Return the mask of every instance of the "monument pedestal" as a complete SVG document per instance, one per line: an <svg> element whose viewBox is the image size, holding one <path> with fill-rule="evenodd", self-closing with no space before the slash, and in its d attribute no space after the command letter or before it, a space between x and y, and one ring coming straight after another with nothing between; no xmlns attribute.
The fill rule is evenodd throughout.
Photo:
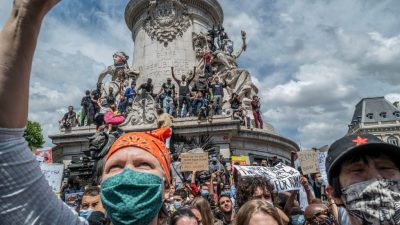
<svg viewBox="0 0 400 225"><path fill-rule="evenodd" d="M233 154L237 156L244 155L248 156L251 162L255 161L259 162L262 159L268 159L275 155L285 163L290 163L290 152L299 150L298 145L292 141L275 133L271 125L265 124L267 129L249 129L240 125L239 121L230 119L232 117L222 116L214 116L212 123L205 121L198 122L197 118L193 117L183 118L178 118L174 120L174 124L172 128L173 136L182 138L199 138L202 136L206 136L210 137L212 143L215 151L222 155L228 160ZM55 160L59 162L69 163L73 156L83 156L83 151L88 149L89 143L88 138L97 132L94 126L87 127L74 127L71 131L58 133L50 136L53 142L56 146L55 149L60 152ZM145 131L157 128L155 127L145 127L137 126L126 129L122 128L125 132Z"/></svg>

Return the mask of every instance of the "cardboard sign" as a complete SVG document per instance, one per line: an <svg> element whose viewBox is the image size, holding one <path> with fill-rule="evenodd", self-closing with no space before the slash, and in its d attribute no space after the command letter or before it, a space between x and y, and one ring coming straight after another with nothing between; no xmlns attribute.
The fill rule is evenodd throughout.
<svg viewBox="0 0 400 225"><path fill-rule="evenodd" d="M49 184L52 189L55 193L59 193L61 188L61 184L63 175L64 165L62 164L49 164L42 163L40 166L41 170Z"/></svg>
<svg viewBox="0 0 400 225"><path fill-rule="evenodd" d="M292 190L299 190L302 186L300 182L300 176L301 178L300 172L293 168L280 163L273 167L249 166L235 166L235 169L237 169L242 177L255 176L265 176L274 186L274 192L284 192Z"/></svg>
<svg viewBox="0 0 400 225"><path fill-rule="evenodd" d="M301 169L302 167L302 171L303 175L305 175L313 173L318 173L319 171L318 154L319 153L313 150L307 150L305 151L301 151L297 153L299 158Z"/></svg>
<svg viewBox="0 0 400 225"><path fill-rule="evenodd" d="M321 176L323 179L323 183L325 186L328 185L328 180L326 170L325 161L326 163L327 152L319 152L318 158L318 162Z"/></svg>
<svg viewBox="0 0 400 225"><path fill-rule="evenodd" d="M207 172L209 168L208 161L208 154L207 152L205 153L182 153L181 156L181 170L182 172L193 171L202 171L207 170Z"/></svg>

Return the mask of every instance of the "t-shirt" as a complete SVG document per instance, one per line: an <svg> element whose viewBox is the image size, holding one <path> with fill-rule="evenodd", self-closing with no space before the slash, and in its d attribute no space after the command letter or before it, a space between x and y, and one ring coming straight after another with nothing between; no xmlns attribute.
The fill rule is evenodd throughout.
<svg viewBox="0 0 400 225"><path fill-rule="evenodd" d="M259 112L260 111L260 107L259 102L260 101L252 100L251 105L252 107L252 111Z"/></svg>
<svg viewBox="0 0 400 225"><path fill-rule="evenodd" d="M153 92L153 88L154 88L152 84L144 83L145 84L141 84L140 89L142 89L149 93L152 93Z"/></svg>
<svg viewBox="0 0 400 225"><path fill-rule="evenodd" d="M223 85L220 83L216 84L218 83L215 83L211 85L213 95L218 95L223 96Z"/></svg>
<svg viewBox="0 0 400 225"><path fill-rule="evenodd" d="M203 56L204 64L208 65L211 64L212 56L210 53L208 53Z"/></svg>
<svg viewBox="0 0 400 225"><path fill-rule="evenodd" d="M158 121L160 123L162 123L160 127L163 128L168 128L172 126L172 122L173 118L170 114L166 113L164 113L159 116Z"/></svg>
<svg viewBox="0 0 400 225"><path fill-rule="evenodd" d="M136 92L135 88L129 87L128 87L125 92L124 95L126 98L133 98L133 97L136 93Z"/></svg>
<svg viewBox="0 0 400 225"><path fill-rule="evenodd" d="M238 109L241 104L240 100L238 99L232 99L230 100L231 108L234 109Z"/></svg>
<svg viewBox="0 0 400 225"><path fill-rule="evenodd" d="M179 88L179 95L182 96L186 96L190 93L189 86L189 82L185 81L180 81Z"/></svg>
<svg viewBox="0 0 400 225"><path fill-rule="evenodd" d="M171 83L172 84L164 83L162 86L163 90L164 88L164 92L165 94L172 93L170 94L174 93L175 89L175 85Z"/></svg>

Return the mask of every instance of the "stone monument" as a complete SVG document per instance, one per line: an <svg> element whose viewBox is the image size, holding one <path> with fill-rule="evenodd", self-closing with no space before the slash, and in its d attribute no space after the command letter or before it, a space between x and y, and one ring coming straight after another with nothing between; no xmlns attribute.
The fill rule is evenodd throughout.
<svg viewBox="0 0 400 225"><path fill-rule="evenodd" d="M246 32L241 31L242 41L239 48L235 51L234 44L223 28L223 11L217 0L131 0L128 4L125 11L125 21L131 31L134 44L133 59L133 65L127 65L127 54L121 52L114 54L114 65L109 67L99 75L98 86L103 85L106 91L109 87L118 88L135 80L138 85L146 82L149 77L153 80L154 89L157 93L165 81L171 77L171 66L177 78L196 67L195 80L211 75L219 77L227 86L224 91L223 110L222 115L215 116L212 122L198 122L195 117L176 118L172 128L176 145L183 145L186 140L197 138L212 137L213 151L220 153L228 162L232 155L247 155L251 161L258 161L276 156L284 162L290 161L290 152L299 150L298 144L276 133L271 125L266 123L263 130L259 129L250 129L240 126L239 121L233 120L227 102L232 93L238 94L244 105L251 112L250 103L252 96L258 93L258 89L252 81L251 74L245 69L239 68L236 60L247 49ZM137 131L144 131L156 128L156 102L151 94L137 96L133 101L132 106L128 107L125 122L119 126L124 132ZM93 126L73 128L70 132L62 132L50 136L60 154L60 160L70 160L71 156L90 152L88 137L92 136L96 130ZM110 142L104 143L100 140L111 140L107 135L103 137L92 138L92 146L109 146ZM100 84L107 74L112 75L112 81L107 84ZM213 61L205 63L204 56L211 53ZM119 76L118 70L124 71ZM101 150L100 155L105 153ZM105 90L104 95L108 94Z"/></svg>

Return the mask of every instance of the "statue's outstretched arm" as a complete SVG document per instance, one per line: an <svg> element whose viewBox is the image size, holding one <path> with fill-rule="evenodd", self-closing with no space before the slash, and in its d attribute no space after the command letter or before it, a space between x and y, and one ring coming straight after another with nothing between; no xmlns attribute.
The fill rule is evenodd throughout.
<svg viewBox="0 0 400 225"><path fill-rule="evenodd" d="M98 84L102 83L103 81L106 76L106 75L110 74L110 70L111 70L110 66L108 67L100 73L97 83Z"/></svg>

